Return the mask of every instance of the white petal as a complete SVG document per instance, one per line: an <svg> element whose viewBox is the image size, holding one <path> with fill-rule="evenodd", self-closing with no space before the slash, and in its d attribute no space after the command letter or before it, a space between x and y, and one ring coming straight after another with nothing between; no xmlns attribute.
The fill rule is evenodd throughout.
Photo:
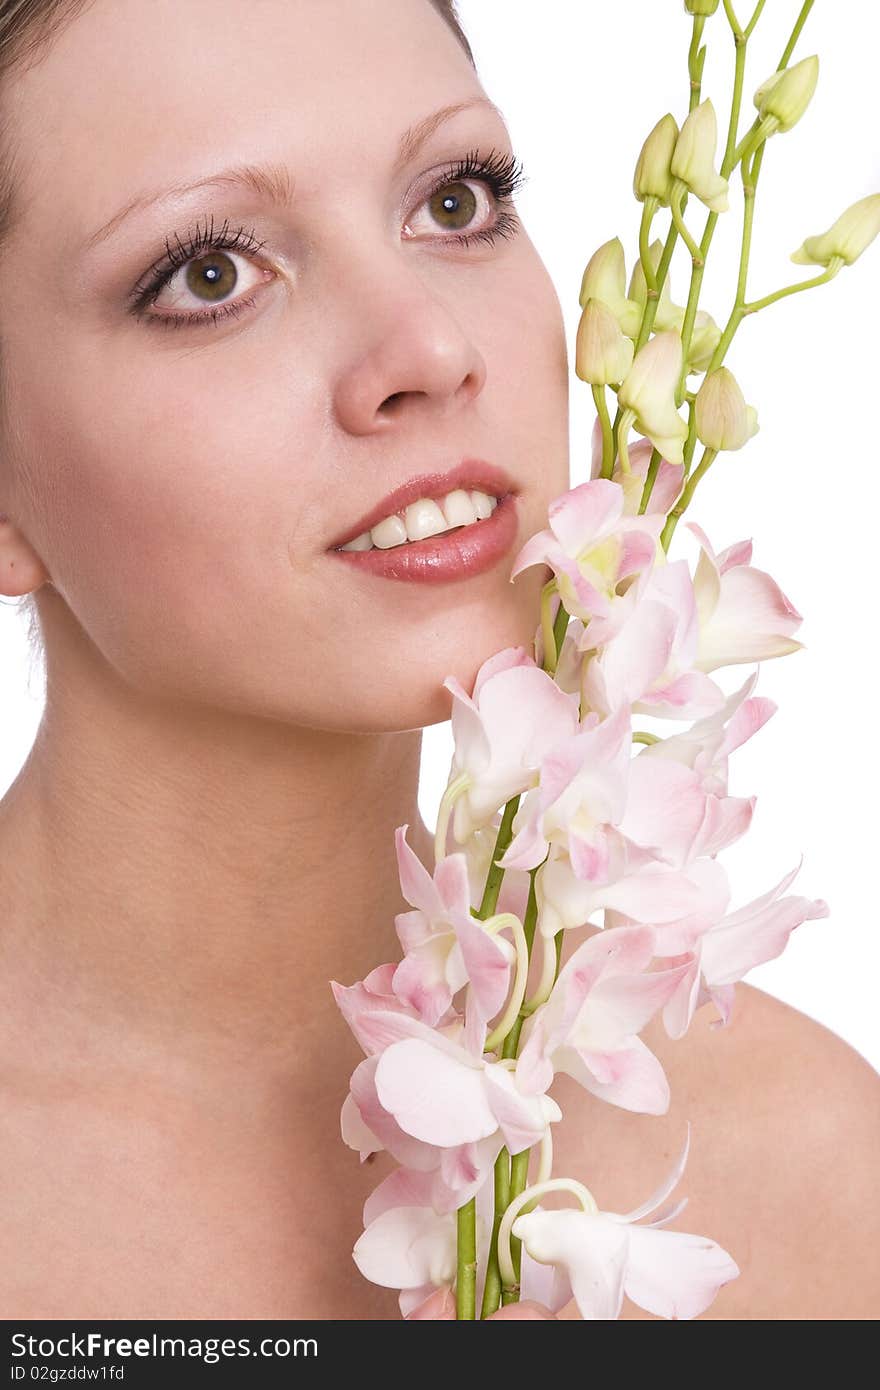
<svg viewBox="0 0 880 1390"><path fill-rule="evenodd" d="M710 1239L688 1233L630 1226L630 1255L625 1282L625 1294L641 1307L658 1316L678 1320L694 1318L711 1304L720 1288L739 1274L739 1269L726 1251Z"/></svg>

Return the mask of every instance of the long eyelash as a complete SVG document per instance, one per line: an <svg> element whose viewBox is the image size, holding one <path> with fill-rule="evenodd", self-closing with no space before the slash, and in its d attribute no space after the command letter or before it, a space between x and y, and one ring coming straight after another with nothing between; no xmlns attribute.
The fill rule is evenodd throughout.
<svg viewBox="0 0 880 1390"><path fill-rule="evenodd" d="M254 256L266 242L257 239L254 230L241 227L231 232L227 220L215 234L213 216L209 224L197 226L182 239L175 234L176 245L165 239L166 256L151 268L130 294L130 311L142 320L161 323L163 327L178 327L204 323L238 315L254 304L254 297L244 298L202 313L165 315L145 314L147 307L156 300L164 287L177 271L191 260L210 250L234 250ZM475 179L483 181L490 187L499 209L494 225L477 233L452 235L438 238L464 247L478 241L493 245L498 237L508 239L516 234L521 224L511 206L515 192L529 181L520 163L513 155L494 150L484 158L475 148L463 158L449 165L436 180L426 196L430 197L448 183Z"/></svg>

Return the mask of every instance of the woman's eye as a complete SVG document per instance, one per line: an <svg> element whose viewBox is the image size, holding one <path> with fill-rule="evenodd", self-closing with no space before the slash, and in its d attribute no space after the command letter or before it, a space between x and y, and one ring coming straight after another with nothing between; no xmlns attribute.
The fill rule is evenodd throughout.
<svg viewBox="0 0 880 1390"><path fill-rule="evenodd" d="M273 271L251 265L247 256L221 248L212 248L193 257L178 268L171 270L151 301L153 308L160 311L155 317L168 317L175 320L212 317L240 311L244 304L241 295L253 290L273 277ZM235 308L227 302L235 290L240 291ZM247 268L243 275L238 268L238 263ZM208 314L192 312L199 309L208 310Z"/></svg>
<svg viewBox="0 0 880 1390"><path fill-rule="evenodd" d="M460 234L452 239L466 243L478 236L482 239L490 240L499 220L492 211L493 201L483 182L476 180L448 180L434 190L419 206L425 209L427 230ZM413 236L417 231L418 217L407 220L403 233ZM479 211L481 202L488 208L488 213Z"/></svg>
<svg viewBox="0 0 880 1390"><path fill-rule="evenodd" d="M263 245L242 228L232 236L225 226L215 239L212 229L198 232L185 243L178 241L170 266L157 272L151 285L133 292L134 312L141 320L171 328L218 321L250 310L258 297L251 292L276 276L270 268L253 264L254 253ZM510 195L523 179L515 171L513 157L502 156L499 165L474 159L467 166L468 178L458 170L445 176L419 204L414 215L404 224L403 234L406 239L418 239L423 229L427 239L466 246L478 240L493 245L497 238L514 236L520 225Z"/></svg>

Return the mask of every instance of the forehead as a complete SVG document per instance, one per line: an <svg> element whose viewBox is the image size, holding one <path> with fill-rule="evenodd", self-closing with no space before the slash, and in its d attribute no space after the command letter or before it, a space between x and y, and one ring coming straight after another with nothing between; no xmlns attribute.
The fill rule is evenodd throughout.
<svg viewBox="0 0 880 1390"><path fill-rule="evenodd" d="M21 171L18 181L25 222L48 212L73 238L85 236L143 190L200 177L236 160L274 159L291 167L298 185L311 169L327 178L327 165L344 179L364 164L392 161L402 129L436 107L484 94L458 42L428 0L290 0L151 0L95 0L62 29L38 64L14 81L6 102Z"/></svg>

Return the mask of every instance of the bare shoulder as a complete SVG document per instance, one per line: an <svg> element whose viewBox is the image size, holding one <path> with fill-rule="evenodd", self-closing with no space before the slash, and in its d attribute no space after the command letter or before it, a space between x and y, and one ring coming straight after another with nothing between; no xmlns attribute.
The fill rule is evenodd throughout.
<svg viewBox="0 0 880 1390"><path fill-rule="evenodd" d="M557 1127L555 1174L577 1176L591 1187L601 1207L621 1212L634 1208L656 1189L683 1144L688 1121L691 1126L691 1154L676 1195L688 1196L688 1204L670 1227L713 1238L732 1255L741 1275L722 1289L702 1319L799 1320L871 1320L880 1314L880 1207L876 1201L877 1156L880 1151L880 1076L859 1053L830 1030L759 989L739 983L729 1026L713 1030L714 1005L699 1009L685 1038L671 1041L657 1017L641 1036L665 1067L672 1101L664 1116L635 1115L596 1100L566 1076L558 1076L553 1091L564 1111ZM653 1316L625 1303L624 1317L648 1319Z"/></svg>

